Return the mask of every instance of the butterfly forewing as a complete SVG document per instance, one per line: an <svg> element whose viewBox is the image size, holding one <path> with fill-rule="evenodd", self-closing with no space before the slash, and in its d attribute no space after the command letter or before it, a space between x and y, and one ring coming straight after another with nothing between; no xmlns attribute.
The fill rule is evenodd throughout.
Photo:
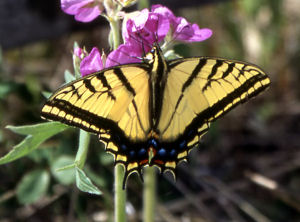
<svg viewBox="0 0 300 222"><path fill-rule="evenodd" d="M117 70L117 68L90 75L69 84L56 91L46 103L42 110L42 116L48 119L61 121L69 124L83 128L88 131L95 133L99 133L101 129L107 130L111 129L111 124L116 126L121 131L129 138L134 141L145 139L148 131L149 133L149 120L148 101L144 100L144 96L148 96L149 92L149 88L143 83L148 81L148 75L145 67L125 66ZM120 77L120 72L124 76Z"/></svg>
<svg viewBox="0 0 300 222"><path fill-rule="evenodd" d="M172 148L176 146L176 154L173 159L169 158L168 161L175 161L177 165L180 160L185 159L189 151L199 140L201 136L205 134L209 127L210 122L221 116L239 104L254 96L268 87L270 81L266 74L257 66L240 62L221 59L207 58L192 58L188 59L180 59L172 61L168 64L169 68L168 78L165 87L161 114L157 130L161 133L160 137L162 141L168 141L167 147L167 152L171 152ZM188 145L181 151L176 144L185 142Z"/></svg>

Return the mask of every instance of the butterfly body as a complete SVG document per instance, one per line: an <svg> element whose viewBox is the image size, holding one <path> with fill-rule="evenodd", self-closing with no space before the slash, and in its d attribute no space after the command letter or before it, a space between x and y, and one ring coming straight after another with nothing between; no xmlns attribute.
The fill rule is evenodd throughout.
<svg viewBox="0 0 300 222"><path fill-rule="evenodd" d="M258 94L269 86L270 80L261 69L254 65L242 62L217 58L199 57L179 59L166 61L159 47L155 45L142 63L122 65L106 69L74 81L57 90L48 100L42 110L42 117L52 120L56 120L85 130L99 135L99 139L105 144L106 150L113 154L116 162L124 164L125 168L125 181L131 172L137 172L141 174L142 167L146 165L157 165L161 171L169 170L174 173L177 165L181 161L187 159L188 152L198 143L200 138L206 133L211 122L223 115L239 104Z"/></svg>

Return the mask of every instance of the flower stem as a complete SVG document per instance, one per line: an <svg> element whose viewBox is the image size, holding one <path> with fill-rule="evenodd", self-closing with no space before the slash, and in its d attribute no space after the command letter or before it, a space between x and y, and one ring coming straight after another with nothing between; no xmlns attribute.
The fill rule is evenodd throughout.
<svg viewBox="0 0 300 222"><path fill-rule="evenodd" d="M126 193L123 189L124 168L121 164L116 164L115 169L114 178L115 176L115 183L114 187L115 187L114 201L115 209L114 208L115 214L115 221L118 222L125 222L126 220L126 213L125 209L126 205ZM112 41L112 45L113 49L117 49L120 43L120 28L119 21L117 17L113 17L115 18L110 18L109 21L111 29Z"/></svg>
<svg viewBox="0 0 300 222"><path fill-rule="evenodd" d="M143 221L146 222L154 222L156 196L156 183L155 168L153 167L146 167L144 173L145 177L143 195Z"/></svg>
<svg viewBox="0 0 300 222"><path fill-rule="evenodd" d="M126 213L125 209L126 205L126 193L124 189L123 191L123 186L124 170L122 165L121 164L117 164L115 167L115 174L114 172L115 180L115 221L118 222L125 222L126 220Z"/></svg>
<svg viewBox="0 0 300 222"><path fill-rule="evenodd" d="M79 141L79 147L75 158L75 162L78 168L82 169L83 167L87 156L88 148L90 140L90 134L87 132L83 130L80 130Z"/></svg>
<svg viewBox="0 0 300 222"><path fill-rule="evenodd" d="M138 9L141 10L145 8L149 8L149 1L147 0L142 0L138 1Z"/></svg>
<svg viewBox="0 0 300 222"><path fill-rule="evenodd" d="M111 30L112 38L112 46L114 50L117 49L120 43L120 33L119 20L116 18L110 18L109 21L110 26Z"/></svg>

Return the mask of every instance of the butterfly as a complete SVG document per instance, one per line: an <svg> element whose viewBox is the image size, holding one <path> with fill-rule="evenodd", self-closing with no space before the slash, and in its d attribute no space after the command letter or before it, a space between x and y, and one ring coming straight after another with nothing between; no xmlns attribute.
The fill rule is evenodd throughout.
<svg viewBox="0 0 300 222"><path fill-rule="evenodd" d="M270 79L260 68L255 65L243 62L218 58L203 57L181 58L169 61L165 59L158 45L154 45L142 63L120 65L105 69L76 80L65 85L52 94L43 107L41 114L43 118L68 124L98 135L100 140L105 144L105 149L114 156L115 163L122 163L125 169L124 184L131 173L136 172L142 177L142 167L156 165L162 173L168 170L175 174L175 170L179 162L186 161L189 151L198 144L200 139L208 130L211 122L222 116L235 107L260 93L270 85Z"/></svg>

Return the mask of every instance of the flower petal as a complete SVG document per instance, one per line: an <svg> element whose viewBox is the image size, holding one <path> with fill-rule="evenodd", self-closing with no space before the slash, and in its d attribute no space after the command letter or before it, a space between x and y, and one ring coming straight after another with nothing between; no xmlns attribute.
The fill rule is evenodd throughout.
<svg viewBox="0 0 300 222"><path fill-rule="evenodd" d="M61 0L61 7L64 12L68 14L75 15L75 19L78 21L85 22L93 21L92 20L101 14L101 12L98 5L96 4L94 4L94 0Z"/></svg>
<svg viewBox="0 0 300 222"><path fill-rule="evenodd" d="M168 18L157 13L150 13L150 18L147 22L146 26L147 26L149 30L155 38L153 42L159 42L163 40L166 36L170 28L170 23Z"/></svg>
<svg viewBox="0 0 300 222"><path fill-rule="evenodd" d="M117 49L111 52L107 57L105 66L106 68L122 64L134 63L138 63L142 60L138 58L142 55L141 50L140 52L139 48L133 46L128 43L129 44L124 44L120 45Z"/></svg>
<svg viewBox="0 0 300 222"><path fill-rule="evenodd" d="M181 17L176 17L170 9L161 5L153 5L151 11L152 12L157 13L169 19L170 24L172 29L173 37L175 39L181 41L190 42L199 41L203 41L211 37L212 33L212 30L206 28L200 29L198 25L189 23L185 18Z"/></svg>
<svg viewBox="0 0 300 222"><path fill-rule="evenodd" d="M125 41L126 42L131 40L133 33L135 33L139 30L142 30L144 27L148 19L149 15L149 11L148 9L144 9L141 11L133 17L128 19L126 23L126 27L123 27L122 34L123 37Z"/></svg>
<svg viewBox="0 0 300 222"><path fill-rule="evenodd" d="M79 58L79 59L83 59L87 54L87 52L83 49L79 47L74 47L73 55Z"/></svg>
<svg viewBox="0 0 300 222"><path fill-rule="evenodd" d="M80 71L82 76L83 76L99 71L103 69L103 64L99 50L95 47L91 50L90 54L83 59L80 64Z"/></svg>
<svg viewBox="0 0 300 222"><path fill-rule="evenodd" d="M128 19L126 27L123 32L123 38L125 39L125 43L129 43L133 46L137 45L141 49L140 52L145 52L145 53L149 52L155 42L159 42L163 40L169 31L170 26L169 19L157 13L149 12L146 8L140 12L140 14L132 18Z"/></svg>
<svg viewBox="0 0 300 222"><path fill-rule="evenodd" d="M176 20L176 17L170 9L166 7L159 4L158 4L151 6L151 12L153 12L161 15L169 19L171 22Z"/></svg>
<svg viewBox="0 0 300 222"><path fill-rule="evenodd" d="M207 28L200 29L198 25L189 23L186 19L181 17L177 17L176 19L176 23L174 25L173 23L174 29L173 38L180 41L190 42L199 41L203 41L211 37L213 31Z"/></svg>
<svg viewBox="0 0 300 222"><path fill-rule="evenodd" d="M213 31L211 29L205 28L200 29L198 25L196 24L191 25L193 26L194 32L194 36L188 40L191 41L203 41L211 37L213 33Z"/></svg>
<svg viewBox="0 0 300 222"><path fill-rule="evenodd" d="M93 2L95 0L61 0L61 8L64 12L68 14L75 15L78 11L80 9L86 5Z"/></svg>
<svg viewBox="0 0 300 222"><path fill-rule="evenodd" d="M85 22L89 22L93 20L101 14L101 12L98 6L90 8L86 7L88 8L81 8L75 16L75 19L78 21Z"/></svg>

